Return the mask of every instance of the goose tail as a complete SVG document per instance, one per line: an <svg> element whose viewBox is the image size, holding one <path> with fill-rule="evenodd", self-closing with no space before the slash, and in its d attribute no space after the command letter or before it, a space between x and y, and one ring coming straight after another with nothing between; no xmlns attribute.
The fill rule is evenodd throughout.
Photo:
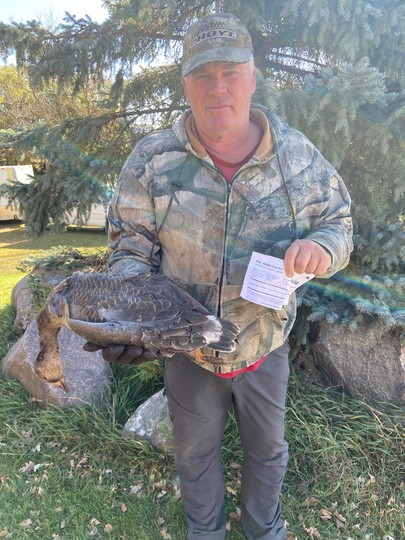
<svg viewBox="0 0 405 540"><path fill-rule="evenodd" d="M220 319L212 315L208 317L209 321L207 322L204 334L206 341L205 347L211 348L211 349L223 352L232 352L236 349L237 343L237 336L240 330L237 325L223 319Z"/></svg>

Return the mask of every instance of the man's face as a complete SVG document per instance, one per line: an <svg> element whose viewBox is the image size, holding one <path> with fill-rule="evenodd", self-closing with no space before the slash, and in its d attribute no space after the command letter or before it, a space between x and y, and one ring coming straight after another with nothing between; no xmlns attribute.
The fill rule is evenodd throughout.
<svg viewBox="0 0 405 540"><path fill-rule="evenodd" d="M251 97L256 87L256 70L251 68L250 62L241 64L237 63L214 62L203 65L195 69L187 76L183 78L183 87L194 116L199 134L212 139L222 139L238 133L248 122Z"/></svg>

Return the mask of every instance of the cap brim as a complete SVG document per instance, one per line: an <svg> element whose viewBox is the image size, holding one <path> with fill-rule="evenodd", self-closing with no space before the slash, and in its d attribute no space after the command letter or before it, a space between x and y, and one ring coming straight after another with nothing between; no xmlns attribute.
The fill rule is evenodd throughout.
<svg viewBox="0 0 405 540"><path fill-rule="evenodd" d="M252 55L252 51L251 48L241 48L224 47L220 48L213 48L197 54L193 56L182 64L182 76L185 77L190 74L191 71L204 64L215 62L226 62L245 63L249 61Z"/></svg>

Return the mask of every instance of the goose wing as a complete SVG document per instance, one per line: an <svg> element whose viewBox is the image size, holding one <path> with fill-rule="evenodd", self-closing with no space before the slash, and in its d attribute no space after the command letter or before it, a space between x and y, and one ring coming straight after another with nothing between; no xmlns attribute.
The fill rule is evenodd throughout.
<svg viewBox="0 0 405 540"><path fill-rule="evenodd" d="M194 324L202 324L210 314L208 310L165 276L157 274L149 274L121 275L97 273L75 273L68 280L62 292L69 306L70 318L94 322L120 321L174 323L178 326Z"/></svg>

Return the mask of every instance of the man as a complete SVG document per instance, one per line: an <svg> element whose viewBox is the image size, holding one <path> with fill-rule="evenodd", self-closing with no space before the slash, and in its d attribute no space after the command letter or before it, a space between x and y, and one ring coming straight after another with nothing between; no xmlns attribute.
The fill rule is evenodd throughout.
<svg viewBox="0 0 405 540"><path fill-rule="evenodd" d="M284 258L286 276L306 272L327 278L347 264L352 246L349 196L339 175L302 134L291 128L265 107L250 105L257 82L251 40L248 30L231 15L222 13L205 17L190 27L185 37L182 64L183 88L191 110L184 113L171 129L149 135L138 144L123 167L116 194L111 205L109 244L111 252L109 267L112 272L162 272L175 281L214 313L239 325L241 329L236 352L222 355L202 349L199 360L179 354L165 361L165 384L175 441L175 460L189 528L187 539L223 539L225 535L224 490L220 457L220 443L229 407L234 406L244 454L241 490L241 520L247 539L285 540L286 532L281 517L280 494L288 457L288 448L284 436L285 400L289 370L287 338L295 317L295 297L291 295L288 305L277 311L246 301L239 296L252 251ZM137 363L151 356L145 350L141 356L136 348L115 346L102 352L109 361Z"/></svg>

